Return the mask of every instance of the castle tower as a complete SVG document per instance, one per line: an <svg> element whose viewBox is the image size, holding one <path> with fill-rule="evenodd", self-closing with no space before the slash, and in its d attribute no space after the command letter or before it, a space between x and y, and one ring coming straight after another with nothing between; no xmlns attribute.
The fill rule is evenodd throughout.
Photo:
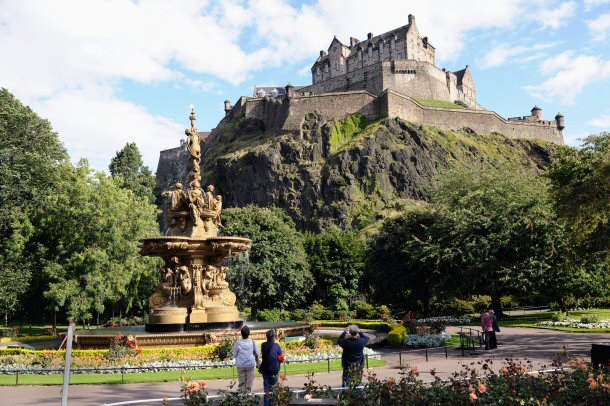
<svg viewBox="0 0 610 406"><path fill-rule="evenodd" d="M556 125L558 130L561 131L565 128L564 121L564 116L560 113L558 113L555 117Z"/></svg>
<svg viewBox="0 0 610 406"><path fill-rule="evenodd" d="M531 111L531 116L536 118L537 121L542 121L542 110L540 107L536 106L534 106Z"/></svg>

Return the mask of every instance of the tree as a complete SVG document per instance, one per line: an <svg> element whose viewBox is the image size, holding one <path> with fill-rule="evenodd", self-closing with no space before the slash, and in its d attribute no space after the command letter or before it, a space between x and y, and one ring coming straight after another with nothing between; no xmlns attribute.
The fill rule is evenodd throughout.
<svg viewBox="0 0 610 406"><path fill-rule="evenodd" d="M17 310L24 294L27 290L31 279L32 270L29 263L23 260L25 246L32 234L33 228L29 218L31 211L39 205L57 181L57 167L67 160L67 154L49 122L41 118L28 107L24 105L3 87L0 91L0 310L6 318Z"/></svg>
<svg viewBox="0 0 610 406"><path fill-rule="evenodd" d="M159 259L139 256L138 239L159 235L156 219L157 208L144 199L137 198L132 191L123 188L120 180L92 171L84 160L75 167L68 163L60 167L61 176L56 193L49 194L32 217L34 232L28 243L27 251L33 268L41 270L35 274L36 283L34 287L43 291L32 290L31 295L43 295L52 305L64 309L71 320L89 321L94 312L102 313L107 305L114 304L123 308L126 312L142 304L152 291L143 292L141 286L153 286L158 277L157 273L161 264Z"/></svg>
<svg viewBox="0 0 610 406"><path fill-rule="evenodd" d="M110 172L112 176L122 178L124 187L132 191L138 196L147 198L149 202L153 203L155 199L154 193L154 189L156 185L156 179L148 167L143 165L142 157L140 151L135 143L127 143L111 160L109 167Z"/></svg>
<svg viewBox="0 0 610 406"><path fill-rule="evenodd" d="M364 260L365 244L354 233L341 231L334 229L320 234L306 233L304 240L308 262L315 281L315 288L314 292L315 299L321 299L325 305L343 309L350 306L352 301L358 297L359 291L359 284L364 268Z"/></svg>
<svg viewBox="0 0 610 406"><path fill-rule="evenodd" d="M544 262L554 263L559 252L555 246L562 243L551 238L557 226L550 204L547 181L530 170L507 164L494 167L482 164L471 167L454 169L442 174L439 178L431 199L434 206L444 218L439 230L435 232L436 240L426 246L434 256L452 270L453 277L452 284L463 291L489 295L496 310L501 313L501 296L525 291L533 292Z"/></svg>
<svg viewBox="0 0 610 406"><path fill-rule="evenodd" d="M421 311L425 314L429 314L430 308L430 302L436 292L441 292L444 288L443 274L439 267L439 261L428 253L427 246L435 241L434 231L439 227L434 228L441 220L439 215L429 207L424 207L410 210L395 218L390 218L385 221L379 233L373 237L370 243L367 258L367 273L366 278L376 302L390 305L396 310L408 310Z"/></svg>
<svg viewBox="0 0 610 406"><path fill-rule="evenodd" d="M578 246L581 256L589 256L607 260L610 254L610 133L604 132L598 135L591 135L585 139L581 148L563 147L559 150L547 174L551 182L551 190L557 212L562 220L566 223L572 239Z"/></svg>
<svg viewBox="0 0 610 406"><path fill-rule="evenodd" d="M231 266L228 277L231 287L236 293L240 307L250 306L253 318L260 309L280 308L290 310L301 304L313 286L313 279L309 269L301 235L296 231L294 221L281 210L276 208L261 208L251 205L244 208L227 209L223 211L224 235L246 237L252 239L252 248L249 254L249 266Z"/></svg>

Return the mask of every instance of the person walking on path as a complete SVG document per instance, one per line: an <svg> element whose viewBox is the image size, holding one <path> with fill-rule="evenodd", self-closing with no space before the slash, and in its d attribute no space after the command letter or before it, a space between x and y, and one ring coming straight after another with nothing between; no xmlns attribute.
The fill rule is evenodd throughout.
<svg viewBox="0 0 610 406"><path fill-rule="evenodd" d="M278 381L278 374L281 368L281 364L284 360L284 355L279 344L275 342L276 335L274 330L268 330L266 333L267 341L263 343L261 351L262 355L262 361L259 370L263 378L264 396L264 406L272 406L271 398L273 390Z"/></svg>
<svg viewBox="0 0 610 406"><path fill-rule="evenodd" d="M236 341L233 353L237 370L238 371L239 391L243 393L250 393L253 385L255 368L259 366L260 350L254 340L250 339L249 340L250 330L248 326L243 326L241 330L242 339Z"/></svg>
<svg viewBox="0 0 610 406"><path fill-rule="evenodd" d="M343 349L342 358L343 377L342 378L342 386L346 387L350 384L352 379L357 379L357 384L361 383L364 364L364 348L367 344L369 340L359 329L357 325L349 325L338 339L337 344ZM345 337L349 332L349 337Z"/></svg>
<svg viewBox="0 0 610 406"><path fill-rule="evenodd" d="M485 350L495 349L497 347L495 343L495 333L493 327L493 320L488 312L483 312L481 315L481 321L484 339L485 345Z"/></svg>

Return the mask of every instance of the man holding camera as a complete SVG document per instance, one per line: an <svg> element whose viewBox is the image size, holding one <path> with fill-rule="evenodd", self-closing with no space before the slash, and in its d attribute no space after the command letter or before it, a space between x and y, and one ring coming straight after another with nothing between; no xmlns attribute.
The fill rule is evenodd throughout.
<svg viewBox="0 0 610 406"><path fill-rule="evenodd" d="M338 339L337 343L343 350L342 356L343 378L342 387L348 387L354 378L356 385L361 383L365 359L364 356L364 348L367 344L369 340L359 329L357 325L349 325Z"/></svg>

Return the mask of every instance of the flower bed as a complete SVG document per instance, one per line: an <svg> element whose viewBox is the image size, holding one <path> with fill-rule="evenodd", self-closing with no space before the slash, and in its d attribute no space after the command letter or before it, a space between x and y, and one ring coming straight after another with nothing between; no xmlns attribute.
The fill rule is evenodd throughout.
<svg viewBox="0 0 610 406"><path fill-rule="evenodd" d="M209 345L200 347L180 348L145 349L135 355L131 355L118 359L109 358L109 350L73 350L72 369L86 369L88 370L75 372L87 374L98 373L115 373L121 371L128 373L142 372L142 368L152 372L165 371L179 369L197 369L230 367L234 365L234 359L219 360L215 355L216 346ZM19 371L23 373L42 373L49 374L62 373L65 362L65 351L41 351L18 349L9 349L0 352L0 373L9 374ZM320 346L313 350L302 345L294 344L285 345L281 343L286 355L286 362L314 362L340 358L342 351L340 347L334 346L325 340L321 340ZM380 358L380 354L365 347L365 354L372 358Z"/></svg>
<svg viewBox="0 0 610 406"><path fill-rule="evenodd" d="M472 318L464 315L459 317L449 316L441 316L425 318L416 320L419 323L441 323L445 325L459 325L468 324L472 322Z"/></svg>
<svg viewBox="0 0 610 406"><path fill-rule="evenodd" d="M440 334L408 335L405 338L403 344L408 347L425 348L430 348L443 346L445 342L449 340L451 337L450 333L444 332Z"/></svg>
<svg viewBox="0 0 610 406"><path fill-rule="evenodd" d="M564 321L544 321L536 323L536 325L543 326L562 327L566 327L584 329L610 329L610 320L602 320L598 322L594 323L583 323L578 320L566 320Z"/></svg>

